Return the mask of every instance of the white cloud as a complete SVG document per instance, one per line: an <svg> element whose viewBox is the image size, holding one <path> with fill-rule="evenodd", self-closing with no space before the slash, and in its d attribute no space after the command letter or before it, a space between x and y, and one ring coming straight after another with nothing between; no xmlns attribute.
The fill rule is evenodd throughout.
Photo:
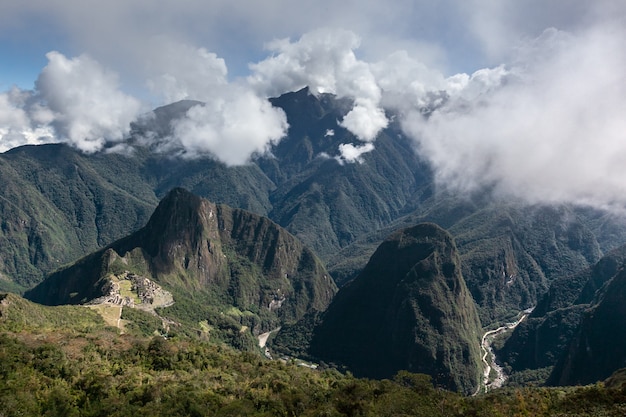
<svg viewBox="0 0 626 417"><path fill-rule="evenodd" d="M141 108L140 101L120 91L116 74L104 69L95 61L85 55L70 59L57 52L51 52L46 55L50 63L42 70L36 84L36 94L41 103L38 114L50 112L50 121L59 139L65 140L82 151L91 152L100 150L107 141L117 142L123 140L129 131L131 121L135 119Z"/></svg>
<svg viewBox="0 0 626 417"><path fill-rule="evenodd" d="M480 96L501 85L509 75L508 71L503 65L498 67L481 69L470 75L461 73L446 77L440 72L432 68L427 67L424 63L408 55L407 51L396 51L384 59L370 65L382 92L382 102L385 108L393 109L403 114L410 111L419 111L427 113L443 105L450 100L454 100L458 103L477 100Z"/></svg>
<svg viewBox="0 0 626 417"><path fill-rule="evenodd" d="M245 164L252 154L266 151L269 145L285 135L288 126L283 110L272 107L268 100L255 94L251 88L242 83L228 83L226 79L227 70L224 61L205 49L164 42L164 53L152 63L151 89L166 100L199 99L204 101L205 105L193 107L180 118L173 121L173 136L159 137L152 132L145 132L146 136L138 142L144 145L153 145L162 152L176 152L186 157L209 154L230 165ZM85 152L101 151L107 144L107 152L133 152L128 145L122 142L129 137L130 123L138 118L141 105L138 100L120 91L116 74L103 68L99 63L85 55L70 59L57 52L47 54L49 62L38 78L35 91L14 90L0 95L0 151L29 143L66 142ZM145 128L152 125L148 122L143 122Z"/></svg>
<svg viewBox="0 0 626 417"><path fill-rule="evenodd" d="M513 59L516 53L515 48L521 41L539 37L548 28L553 28L572 33L578 33L593 25L619 17L623 18L626 12L626 3L612 0L598 0L591 2L583 0L553 0L548 3L541 0L504 0L495 2L490 0L468 0L458 5L467 17L466 29L469 36L480 45L482 52L491 63L499 63Z"/></svg>
<svg viewBox="0 0 626 417"><path fill-rule="evenodd" d="M343 144L339 145L339 149L340 155L334 158L342 165L346 162L351 163L363 163L362 155L366 153L370 152L374 150L374 144L370 143L365 143L365 144L358 146L351 144Z"/></svg>
<svg viewBox="0 0 626 417"><path fill-rule="evenodd" d="M489 184L500 194L521 197L531 202L570 202L603 206L626 203L626 77L626 32L619 26L610 25L573 35L551 30L524 49L514 67L475 74L457 96L425 118L415 110L404 119L404 129L417 139L419 151L433 163L439 183L456 189L472 191Z"/></svg>
<svg viewBox="0 0 626 417"><path fill-rule="evenodd" d="M404 107L418 107L427 105L424 101L426 97L430 93L448 89L448 84L442 73L427 66L422 62L412 57L403 49L390 54L382 60L371 65L372 71L381 89L384 93L382 98L383 106L395 108Z"/></svg>
<svg viewBox="0 0 626 417"><path fill-rule="evenodd" d="M305 34L295 43L287 39L276 40L266 45L273 54L271 57L250 66L253 73L248 79L249 83L267 95L277 95L308 86L313 93L331 93L341 97L352 98L356 104L340 123L363 142L374 140L379 131L387 126L388 121L380 105L381 91L368 63L358 60L354 51L360 46L360 40L353 32L326 28L313 31Z"/></svg>
<svg viewBox="0 0 626 417"><path fill-rule="evenodd" d="M9 91L0 94L0 153L17 146L31 144L31 145L52 142L53 130L48 124L51 119L51 113L37 103L31 105L32 97L32 92L20 90L15 87Z"/></svg>
<svg viewBox="0 0 626 417"><path fill-rule="evenodd" d="M277 142L285 135L288 127L285 114L282 110L272 107L269 101L260 98L248 90L241 87L232 86L219 97L211 100L204 105L193 106L187 113L186 117L176 120L173 125L174 132L169 145L181 150L183 156L192 157L205 154L213 155L228 165L241 165L247 162L252 154L265 152L271 143Z"/></svg>
<svg viewBox="0 0 626 417"><path fill-rule="evenodd" d="M11 102L9 93L0 94L0 151L4 151L14 146L16 142L26 142L22 132L26 129L30 129L30 124L27 116L23 109L17 107Z"/></svg>
<svg viewBox="0 0 626 417"><path fill-rule="evenodd" d="M160 51L148 60L146 72L151 74L147 82L148 86L153 93L163 98L166 103L178 101L183 99L208 100L215 94L215 89L227 84L227 69L225 61L214 53L209 52L204 48L198 48L182 43L176 43L166 38L158 38L154 40L159 44Z"/></svg>
<svg viewBox="0 0 626 417"><path fill-rule="evenodd" d="M388 125L388 120L383 109L377 106L377 104L369 100L357 99L354 107L343 119L339 124L348 130L361 140L368 142L374 141L378 133Z"/></svg>
<svg viewBox="0 0 626 417"><path fill-rule="evenodd" d="M284 137L288 127L285 114L282 110L272 107L266 97L258 95L249 85L240 81L228 82L226 62L204 48L199 48L165 39L161 39L162 51L150 63L149 71L153 74L148 82L151 90L169 102L187 99L198 100L204 103L188 110L184 116L172 122L173 135L163 138L153 138L159 141L158 149L169 152L174 151L185 157L191 158L203 155L211 155L229 165L239 165L247 163L253 154L265 152L269 146Z"/></svg>

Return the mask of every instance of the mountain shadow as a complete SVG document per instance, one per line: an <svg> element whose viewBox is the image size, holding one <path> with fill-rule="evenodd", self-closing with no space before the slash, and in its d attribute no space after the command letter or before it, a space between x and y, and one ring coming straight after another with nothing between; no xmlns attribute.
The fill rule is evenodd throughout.
<svg viewBox="0 0 626 417"><path fill-rule="evenodd" d="M620 290L620 275L626 261L626 245L610 252L591 267L572 275L564 276L553 281L550 288L540 300L531 315L520 324L497 352L499 360L515 373L533 375L533 370L536 377L533 382L542 383L552 373L551 382L560 384L564 383L593 382L605 378L620 366L613 355L602 354L603 359L613 363L602 367L594 365L599 373L586 370L582 379L578 376L570 378L569 374L582 372L572 370L576 366L564 357L570 355L569 350L579 350L572 345L591 329L583 330L590 318L598 316L594 312L603 304L609 287L616 297ZM595 334L596 342L602 344L612 337L613 331L607 328L607 323L596 322L595 330L607 333L603 335ZM593 358L586 358L585 364L594 364ZM561 369L552 369L559 361ZM564 372L569 375L557 377ZM528 378L517 376L522 381ZM606 307L602 307L600 311L606 311Z"/></svg>
<svg viewBox="0 0 626 417"><path fill-rule="evenodd" d="M446 231L434 224L426 223L395 232L382 243L358 277L341 289L324 315L321 324L315 329L311 345L311 353L325 361L343 364L356 375L377 378L387 378L402 370L430 374L436 383L447 388L468 393L473 392L479 382L481 371L479 344L482 330L474 302L462 278L459 257L453 239Z"/></svg>
<svg viewBox="0 0 626 417"><path fill-rule="evenodd" d="M626 301L626 270L623 265L610 280L596 292L591 308L584 311L578 327L547 381L548 385L580 385L592 383L606 379L619 369L626 367Z"/></svg>

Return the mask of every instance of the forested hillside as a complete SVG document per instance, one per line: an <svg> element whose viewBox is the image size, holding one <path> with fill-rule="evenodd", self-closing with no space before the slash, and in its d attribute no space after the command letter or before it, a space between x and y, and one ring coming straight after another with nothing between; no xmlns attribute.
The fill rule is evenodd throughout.
<svg viewBox="0 0 626 417"><path fill-rule="evenodd" d="M495 416L561 416L576 415L599 416L622 416L626 408L623 375L619 374L607 381L607 386L599 385L576 388L533 388L500 391L476 397L466 397L433 387L429 376L400 372L392 378L378 381L358 378L331 370L312 370L290 362L270 361L252 353L242 353L221 345L175 337L167 340L159 336L145 336L139 329L120 335L117 329L108 327L85 307L45 307L30 303L12 294L1 294L0 302L0 405L5 416L154 416L314 416L321 415L344 416Z"/></svg>

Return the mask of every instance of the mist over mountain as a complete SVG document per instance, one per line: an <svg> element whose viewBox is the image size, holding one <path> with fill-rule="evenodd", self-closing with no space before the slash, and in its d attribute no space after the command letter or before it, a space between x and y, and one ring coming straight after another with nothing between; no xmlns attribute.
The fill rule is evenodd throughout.
<svg viewBox="0 0 626 417"><path fill-rule="evenodd" d="M62 144L20 147L0 155L0 176L3 186L0 267L0 288L21 292L49 278L28 296L47 303L81 303L98 297L108 290L107 271L117 277L131 266L136 276L158 276L162 285L173 287L174 298L185 300L168 307L171 315L192 328L208 316L214 322L223 342L254 350L252 335L283 323L286 330L276 338L285 341L292 323L304 318L308 334L331 298L316 292L317 283L307 290L289 283L300 301L294 307L261 314L275 283L258 271L257 257L234 244L240 237L249 242L267 237L261 233L219 238L236 264L222 262L198 243L204 240L189 231L180 254L159 238L174 235L203 216L164 216L158 224L173 226L141 229L158 203L173 188L182 187L215 203L215 208L231 225L263 224L251 217L235 219L226 206L269 218L311 249L315 277L324 265L341 287L362 274L369 260L386 237L428 221L446 229L456 242L456 267L471 298L471 310L477 312L483 325L496 324L538 303L551 285L595 264L603 255L626 241L626 223L617 213L566 204L530 205L523 199L504 199L490 188L463 194L440 188L432 165L417 152L411 139L406 136L393 111L386 112L390 124L379 132L375 142L361 142L342 122L355 104L351 99L330 94L314 94L308 87L270 100L272 105L283 112L289 125L288 135L240 167L228 165L211 156L191 155L170 139L176 135L176 121L201 103L183 100L157 109L133 123L128 140L93 154L82 153ZM564 331L534 351L535 359L526 363L517 347L503 356L514 371L550 368L574 332L582 306L553 313L545 328L557 326ZM473 358L439 364L436 354L431 355L448 376L461 367L464 379L443 380L443 385L468 392L475 387ZM207 285L202 271L210 271L216 281L190 299L188 294ZM408 361L380 368L403 369ZM243 281L229 279L238 270ZM527 330L534 317L519 327ZM302 327L290 333L298 339ZM278 265L292 258L278 258ZM468 336L452 338L467 342ZM244 326L254 331L240 333Z"/></svg>
<svg viewBox="0 0 626 417"><path fill-rule="evenodd" d="M454 237L462 260L463 276L478 306L482 322L489 323L507 315L534 306L553 280L562 276L567 276L587 267L598 260L603 252L621 241L624 231L623 226L619 218L589 210L581 210L567 206L527 206L518 202L497 201L484 194L468 198L442 193L436 193L425 198L411 214L401 217L389 226L361 237L352 244L330 258L329 269L340 285L353 278L366 262L386 233L424 221L433 222L447 228Z"/></svg>
<svg viewBox="0 0 626 417"><path fill-rule="evenodd" d="M390 222L402 212L415 193L429 181L428 169L411 150L409 142L394 131L381 138L379 148L383 154L369 154L370 164L341 164L332 157L339 157L338 146L346 140L356 140L336 122L346 111L346 103L331 96L316 97L305 90L278 99L289 114L293 132L273 150L273 155L257 159L256 163L231 168L211 158L188 159L150 152L151 147L158 147L163 136L154 136L153 128L167 133L173 119L191 107L192 102L177 103L157 110L155 116L133 125L134 138L140 146L130 153L103 152L90 155L77 152L64 145L19 148L0 155L4 169L0 173L7 189L2 203L10 210L17 210L8 200L19 202L27 212L46 204L50 209L36 211L30 215L39 224L51 224L55 231L35 230L29 240L27 230L6 227L2 232L10 242L3 256L4 267L0 272L23 287L28 287L62 264L114 240L139 227L159 199L173 187L182 186L211 200L250 210L270 217L296 235L323 257L350 243L356 236ZM102 210L78 211L69 205L83 196L90 199L92 194L122 202L115 194L131 195L131 201L140 206L127 205L120 209L120 224L135 219L133 225L123 226L124 232L113 225L102 230L102 239L95 238L104 215L112 222L117 222L108 211L111 204L102 205ZM39 257L28 255L37 239L63 239L64 245L45 245L38 249L55 262L46 263ZM62 198L56 194L69 193L62 185L72 190L73 197ZM43 218L43 213L60 212L59 216ZM73 176L65 177L65 172L76 172ZM140 210L141 214L124 212ZM85 200L84 206L95 204ZM19 217L6 215L9 220ZM81 215L84 221L75 220ZM24 260L15 263L13 258Z"/></svg>
<svg viewBox="0 0 626 417"><path fill-rule="evenodd" d="M285 113L290 127L288 136L272 146L270 155L258 155L251 164L230 167L210 157L189 158L172 149L171 156L156 151L173 132L173 122L198 104L190 100L162 107L132 125L133 148L84 155L61 144L19 148L0 155L5 198L0 202L7 214L0 234L6 243L1 260L2 287L18 289L32 286L57 267L118 239L143 225L159 199L173 187L182 186L199 196L267 216L291 232L329 263L333 276L341 283L355 276L381 241L394 230L428 220L447 228L455 237L463 261L463 274L485 321L531 306L552 280L597 262L602 253L626 241L626 227L620 217L568 206L528 206L517 200L502 202L487 192L470 195L448 193L436 187L431 166L423 160L394 121L376 137L375 149L359 156L361 162L348 162L340 149L341 144L361 144L339 121L352 109L352 101L329 94L314 94L307 88L275 98L271 102ZM25 226L34 220L37 228Z"/></svg>
<svg viewBox="0 0 626 417"><path fill-rule="evenodd" d="M361 53L382 41L343 25L298 29L299 36L265 39L265 54L255 55L244 76L231 76L225 59L199 45L166 36L149 36L123 63L144 57L133 69L155 97L153 103L163 104L181 100L197 100L201 103L191 107L170 125L171 134L159 138L158 151L168 154L176 153L189 158L211 156L230 166L242 165L269 151L289 135L289 122L283 110L267 100L308 86L313 95L332 94L351 103L336 122L356 140L337 143L338 158L346 162L356 162L376 148L379 135L394 123L431 166L438 187L459 193L478 192L486 187L502 198L517 198L531 204L577 204L623 212L624 170L617 155L623 154L624 70L626 66L623 19L625 8L607 0L589 5L579 1L575 7L557 6L543 17L536 16L536 8L528 4L512 6L506 10L480 3L480 7L456 4L463 12L455 16L459 20L445 28L464 28L470 33L455 39L484 40L486 50L507 50L498 60L452 71L425 59L434 51L423 45L389 44L369 57ZM128 151L136 146L130 139L129 123L148 109L139 99L125 91L117 72L86 53L71 57L56 50L46 53L47 62L31 90L16 88L0 93L0 149L6 150L22 144L65 143L88 153L114 148ZM532 22L532 30L517 32L520 17ZM486 16L507 21L504 27L493 23ZM568 19L553 15L559 9ZM433 6L421 2L420 9ZM418 12L416 18L430 20Z"/></svg>

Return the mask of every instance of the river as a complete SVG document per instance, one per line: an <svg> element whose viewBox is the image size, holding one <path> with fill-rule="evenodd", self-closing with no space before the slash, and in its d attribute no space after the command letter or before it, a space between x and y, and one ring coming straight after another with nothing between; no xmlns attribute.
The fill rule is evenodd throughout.
<svg viewBox="0 0 626 417"><path fill-rule="evenodd" d="M502 367L497 364L496 357L492 347L492 344L495 338L505 332L515 329L520 323L526 319L534 308L529 308L519 313L519 318L515 321L499 327L497 329L488 331L484 333L481 340L482 360L484 367L482 383L479 386L474 394L475 396L482 391L487 392L490 390L502 387L507 378L507 376ZM491 374L492 369L496 372L496 377L492 379Z"/></svg>

